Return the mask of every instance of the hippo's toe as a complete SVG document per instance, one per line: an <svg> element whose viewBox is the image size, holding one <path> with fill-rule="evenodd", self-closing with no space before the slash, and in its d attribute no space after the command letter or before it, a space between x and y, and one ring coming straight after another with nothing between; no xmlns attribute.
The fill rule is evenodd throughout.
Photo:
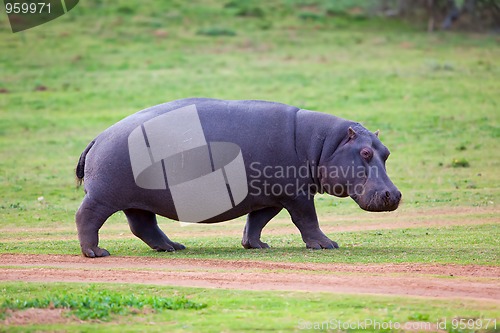
<svg viewBox="0 0 500 333"><path fill-rule="evenodd" d="M176 250L182 250L186 248L183 244L175 242L172 242L175 249Z"/></svg>
<svg viewBox="0 0 500 333"><path fill-rule="evenodd" d="M175 242L169 241L165 241L160 245L159 245L152 247L155 250L159 252L172 252L177 250L181 250L185 249L185 246L183 244Z"/></svg>
<svg viewBox="0 0 500 333"><path fill-rule="evenodd" d="M266 243L263 242L259 240L252 240L246 239L248 240L242 240L242 246L246 249L259 249L270 248L270 246Z"/></svg>
<svg viewBox="0 0 500 333"><path fill-rule="evenodd" d="M110 254L106 249L102 249L96 246L97 247L94 247L82 248L82 252L84 255L85 256L90 258L101 257L105 257L110 255Z"/></svg>
<svg viewBox="0 0 500 333"><path fill-rule="evenodd" d="M306 242L306 248L311 249L317 250L322 249L330 249L339 248L338 244L335 242L331 240L326 237L323 238L318 240L317 239L313 239Z"/></svg>

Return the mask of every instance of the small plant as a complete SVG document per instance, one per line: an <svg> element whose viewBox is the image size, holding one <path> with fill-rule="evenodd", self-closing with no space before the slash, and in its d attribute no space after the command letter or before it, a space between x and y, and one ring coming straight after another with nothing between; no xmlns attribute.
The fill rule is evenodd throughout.
<svg viewBox="0 0 500 333"><path fill-rule="evenodd" d="M409 320L414 321L418 321L425 322L429 321L429 315L427 314L418 313L414 313L408 317Z"/></svg>
<svg viewBox="0 0 500 333"><path fill-rule="evenodd" d="M206 307L206 304L193 302L183 297L167 298L162 297L130 294L128 295L118 292L104 290L99 292L93 285L85 291L80 293L68 292L63 292L59 294L46 296L42 298L37 298L29 300L17 298L5 300L0 307L0 313L4 313L6 309L15 309L20 310L30 308L62 308L70 310L69 314L72 314L82 320L96 319L103 320L108 320L112 314L126 315L137 311L144 308L148 308L154 311L189 309L201 309Z"/></svg>
<svg viewBox="0 0 500 333"><path fill-rule="evenodd" d="M324 19L324 15L319 13L309 11L305 11L300 13L299 12L298 17L301 19L307 21L319 21L323 19Z"/></svg>
<svg viewBox="0 0 500 333"><path fill-rule="evenodd" d="M16 203L12 203L8 206L10 207L8 208L15 209L22 211L26 210L26 209L21 203L17 202Z"/></svg>
<svg viewBox="0 0 500 333"><path fill-rule="evenodd" d="M226 8L232 8L236 9L236 13L235 14L236 16L247 17L254 17L261 18L265 16L265 11L260 7L256 6L251 2L253 1L240 1L242 0L237 1L233 0L234 1L230 1L223 6Z"/></svg>
<svg viewBox="0 0 500 333"><path fill-rule="evenodd" d="M236 32L232 30L226 28L216 27L211 27L207 28L204 28L197 31L198 36L199 35L210 36L235 36Z"/></svg>
<svg viewBox="0 0 500 333"><path fill-rule="evenodd" d="M118 14L129 15L133 15L135 13L135 9L131 7L127 6L122 6L118 7L117 10L116 10Z"/></svg>
<svg viewBox="0 0 500 333"><path fill-rule="evenodd" d="M470 166L469 162L465 159L463 158L459 158L461 159L453 159L451 165L452 167L457 168L461 167L465 168Z"/></svg>
<svg viewBox="0 0 500 333"><path fill-rule="evenodd" d="M427 62L427 65L431 71L436 71L434 72L443 71L454 71L455 69L454 65L450 63L447 62L443 63L438 62L440 61L433 60L431 60Z"/></svg>

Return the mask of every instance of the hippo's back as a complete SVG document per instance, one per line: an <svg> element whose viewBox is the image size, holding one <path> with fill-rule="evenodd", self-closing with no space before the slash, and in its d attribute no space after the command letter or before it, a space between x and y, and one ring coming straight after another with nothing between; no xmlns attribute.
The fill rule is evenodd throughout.
<svg viewBox="0 0 500 333"><path fill-rule="evenodd" d="M232 101L198 98L189 98L158 105L138 112L120 121L103 132L95 139L95 143L87 154L85 162L85 188L89 195L95 195L103 198L116 209L136 208L147 209L152 205L171 205L172 199L168 188L163 192L137 186L137 170L142 170L141 163L147 163L148 157L154 159L154 154L180 150L185 144L187 148L194 140L206 144L221 142L230 143L240 148L247 175L252 161L266 165L294 163L296 159L295 140L296 116L298 108L280 103L250 100ZM142 159L130 154L135 150L131 146L131 139L137 135L146 136L144 151L149 150L149 157L145 151ZM172 217L167 206L166 212L156 212L161 215Z"/></svg>

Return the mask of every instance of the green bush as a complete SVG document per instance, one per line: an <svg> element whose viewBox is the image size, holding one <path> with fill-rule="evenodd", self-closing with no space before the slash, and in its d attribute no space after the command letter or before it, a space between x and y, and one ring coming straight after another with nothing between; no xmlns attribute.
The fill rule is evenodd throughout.
<svg viewBox="0 0 500 333"><path fill-rule="evenodd" d="M20 310L30 308L58 308L69 309L70 313L82 320L88 320L93 319L108 320L112 314L126 315L132 313L133 310L139 310L144 308L148 308L155 311L189 309L203 309L207 304L193 302L183 297L167 298L152 296L128 294L128 295L113 291L104 290L99 291L93 286L81 293L69 293L63 292L53 295L49 295L43 298L27 299L16 298L5 300L0 307L0 313L5 313L5 309L15 309Z"/></svg>

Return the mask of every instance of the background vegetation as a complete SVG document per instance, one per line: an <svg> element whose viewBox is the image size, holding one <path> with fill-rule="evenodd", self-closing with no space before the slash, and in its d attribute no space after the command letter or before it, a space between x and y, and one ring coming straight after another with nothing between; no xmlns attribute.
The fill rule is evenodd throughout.
<svg viewBox="0 0 500 333"><path fill-rule="evenodd" d="M263 238L275 248L268 251L244 251L239 245L242 220L211 226L182 227L164 219L160 220L169 235L190 247L186 252L156 254L130 235L123 213L114 215L102 230L103 245L114 255L132 255L332 262L429 262L498 265L498 203L500 198L499 105L500 49L498 35L491 34L491 25L480 29L485 33L437 31L429 35L427 13L415 19L388 17L370 9L381 2L351 1L262 0L248 1L142 1L138 5L123 1L82 1L72 11L55 21L21 33L12 34L5 14L0 12L0 253L79 253L73 216L84 194L74 186L74 169L80 153L97 134L124 117L146 107L179 98L198 96L228 99L260 99L277 101L359 121L372 130L381 129L381 139L392 151L387 167L389 175L402 192L405 201L397 212L379 215L363 212L350 200L318 195L317 206L325 231L343 247L338 251L306 251L286 212L268 226L278 231ZM238 318L225 328L251 328L242 324L247 316L269 310L259 301L250 308L241 304L251 294L225 291L193 291L207 307L202 313L242 306L241 312L212 317L217 322ZM298 311L313 313L325 305L333 307L340 297L319 295L299 296L264 293L260 297L273 300L269 317L295 318ZM409 320L410 312L421 311L424 301L383 299L379 308ZM2 290L4 298L19 292L38 294L40 288L54 291L73 287L8 284ZM353 297L341 312L371 307L363 297ZM448 316L464 306L443 304L440 315ZM372 230L369 225L381 222L393 225L392 230ZM355 224L368 231L335 231ZM295 310L278 310L284 303L295 304ZM275 321L269 321L270 328L287 329ZM328 318L324 309L316 318ZM475 312L485 309L474 303ZM449 220L458 226L445 226Z"/></svg>
<svg viewBox="0 0 500 333"><path fill-rule="evenodd" d="M309 16L320 7L287 1L257 2L177 2L145 2L141 7L118 1L112 6L95 1L79 4L78 10L55 21L23 33L11 34L5 19L1 24L0 85L0 178L1 186L0 207L5 224L71 221L83 194L73 186L74 168L79 155L89 141L101 131L122 118L145 107L190 95L230 99L261 99L278 101L359 121L372 130L381 129L381 138L393 153L388 163L388 172L404 194L404 207L455 206L488 206L498 202L498 139L500 132L498 125L498 38L490 35L443 33L426 34L413 27L399 22L375 19L359 20L348 17ZM356 204L328 197L323 202L349 206L352 211Z"/></svg>

